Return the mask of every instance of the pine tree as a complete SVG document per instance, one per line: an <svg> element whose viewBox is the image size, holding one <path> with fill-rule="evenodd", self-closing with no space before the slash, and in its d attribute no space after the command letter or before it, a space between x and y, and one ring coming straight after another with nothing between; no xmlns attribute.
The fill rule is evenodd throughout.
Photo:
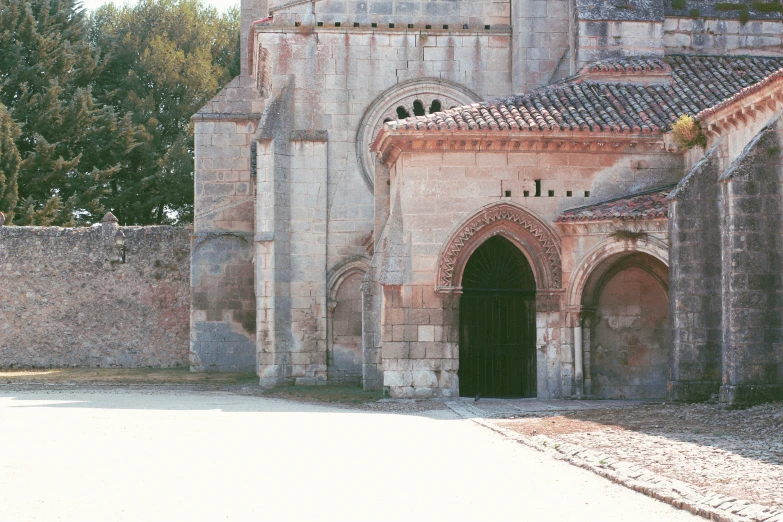
<svg viewBox="0 0 783 522"><path fill-rule="evenodd" d="M13 221L15 208L17 201L17 176L21 159L15 141L20 133L18 126L12 119L5 106L0 102L0 210L5 216L5 224L9 224Z"/></svg>
<svg viewBox="0 0 783 522"><path fill-rule="evenodd" d="M239 72L237 66L239 17L236 8L223 15L198 0L141 0L138 4L118 8L110 4L101 7L93 16L92 40L106 60L97 78L95 91L100 101L132 115L133 123L143 128L142 143L130 153L127 165L119 177L123 185L112 200L112 210L121 221L139 224L191 221L193 212L193 129L190 118Z"/></svg>
<svg viewBox="0 0 783 522"><path fill-rule="evenodd" d="M111 106L98 104L92 94L93 83L101 68L100 56L88 40L88 20L76 0L0 0L0 91L0 101L7 106L11 116L20 125L21 133L16 142L22 159L18 176L18 191L22 206L16 214L17 224L53 224L66 225L97 221L107 209L111 199L119 189L119 173L126 167L129 155L139 143L140 130L135 127L130 116L121 117Z"/></svg>

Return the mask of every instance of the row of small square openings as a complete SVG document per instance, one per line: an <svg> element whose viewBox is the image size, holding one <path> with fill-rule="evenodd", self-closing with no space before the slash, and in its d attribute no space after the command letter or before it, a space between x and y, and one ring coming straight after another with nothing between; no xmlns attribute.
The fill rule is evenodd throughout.
<svg viewBox="0 0 783 522"><path fill-rule="evenodd" d="M542 197L541 184L541 180L535 180L535 192L533 197ZM505 190L504 193L505 197L511 197L513 192L509 190ZM555 190L548 190L548 197L555 197ZM523 197L530 197L530 191L524 189L523 193ZM583 194L585 198L590 197L590 190L585 190ZM573 197L573 191L569 190L566 193L566 197Z"/></svg>
<svg viewBox="0 0 783 522"><path fill-rule="evenodd" d="M376 22L372 22L369 27L375 28L387 26L387 24L380 24ZM427 30L433 29L433 24L427 24L423 27ZM397 24L388 22L388 28L396 28ZM324 27L326 23L320 21L315 24L319 27ZM415 24L407 24L407 29L416 29ZM466 30L470 29L469 24L463 24L461 29ZM342 22L334 22L334 27L342 27ZM443 30L448 30L451 26L447 24L441 26ZM354 22L353 27L357 28L363 26L358 22ZM491 25L484 25L484 30L491 30ZM301 26L301 22L296 21L294 25L298 27ZM403 28L403 25L399 26Z"/></svg>

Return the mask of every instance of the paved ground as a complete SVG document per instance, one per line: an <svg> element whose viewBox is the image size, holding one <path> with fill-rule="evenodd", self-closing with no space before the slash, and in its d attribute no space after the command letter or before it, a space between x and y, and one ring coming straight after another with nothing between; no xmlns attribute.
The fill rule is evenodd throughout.
<svg viewBox="0 0 783 522"><path fill-rule="evenodd" d="M346 410L229 393L164 390L0 390L0 521L164 521L273 520L413 521L428 520L523 520L680 521L700 519L497 435L444 409L412 415Z"/></svg>
<svg viewBox="0 0 783 522"><path fill-rule="evenodd" d="M743 410L728 410L716 404L633 403L593 401L536 401L491 399L475 402L462 400L460 404L470 417L489 420L494 426L514 432L521 442L537 447L544 445L555 449L560 457L644 491L652 491L675 502L689 504L691 509L728 520L783 521L783 403L765 404Z"/></svg>

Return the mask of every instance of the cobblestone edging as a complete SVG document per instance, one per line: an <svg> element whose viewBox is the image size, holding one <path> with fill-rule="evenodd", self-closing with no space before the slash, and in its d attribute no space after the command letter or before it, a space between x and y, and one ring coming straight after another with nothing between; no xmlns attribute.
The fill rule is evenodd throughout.
<svg viewBox="0 0 783 522"><path fill-rule="evenodd" d="M783 522L783 511L712 492L706 489L694 487L684 482L664 477L642 467L578 445L564 442L559 442L545 435L527 437L486 420L481 410L467 405L448 401L446 405L459 416L498 433L506 438L547 453L556 458L593 472L614 482L667 503L675 507L717 522Z"/></svg>

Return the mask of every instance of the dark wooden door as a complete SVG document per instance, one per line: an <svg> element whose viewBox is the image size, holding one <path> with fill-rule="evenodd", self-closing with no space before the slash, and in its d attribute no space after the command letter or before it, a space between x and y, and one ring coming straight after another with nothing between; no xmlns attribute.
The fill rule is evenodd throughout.
<svg viewBox="0 0 783 522"><path fill-rule="evenodd" d="M518 248L504 238L495 235L484 243L474 252L466 266L463 278L463 294L460 301L459 387L461 396L506 397L532 397L536 396L535 317L535 280L529 264Z"/></svg>

